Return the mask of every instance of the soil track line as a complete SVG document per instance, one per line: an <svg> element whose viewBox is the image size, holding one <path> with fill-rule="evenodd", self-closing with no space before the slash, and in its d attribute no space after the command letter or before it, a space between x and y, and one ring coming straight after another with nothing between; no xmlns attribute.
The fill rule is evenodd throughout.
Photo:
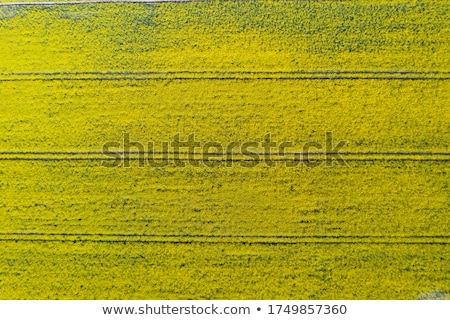
<svg viewBox="0 0 450 320"><path fill-rule="evenodd" d="M64 5L71 5L90 4L113 3L127 3L142 4L167 3L171 3L194 2L202 2L207 0L86 0L84 1L53 1L44 2L46 1L26 2L8 2L0 3L0 7L3 6L43 6Z"/></svg>

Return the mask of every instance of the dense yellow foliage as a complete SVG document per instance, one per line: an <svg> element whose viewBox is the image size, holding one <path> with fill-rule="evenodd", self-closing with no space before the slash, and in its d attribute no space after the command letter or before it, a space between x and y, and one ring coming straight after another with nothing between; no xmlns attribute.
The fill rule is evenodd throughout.
<svg viewBox="0 0 450 320"><path fill-rule="evenodd" d="M305 141L314 140L324 142L326 131L332 131L334 139L347 141L346 151L447 151L450 134L448 130L450 113L446 112L450 98L450 81L396 81L378 80L290 81L286 80L218 81L197 80L193 81L78 81L27 81L2 83L0 91L3 99L0 108L3 115L0 120L0 147L4 150L100 150L103 143L110 140L121 141L123 132L129 132L131 139L142 142L170 140L177 132L183 140L191 133L195 133L197 139L202 141L215 140L225 145L232 140L260 140L270 131L273 140L280 142L285 140L292 141L295 146L292 150L300 151Z"/></svg>
<svg viewBox="0 0 450 320"><path fill-rule="evenodd" d="M450 84L449 37L450 4L445 1L236 1L151 4L103 4L21 7L0 7L0 243L0 299L413 299L436 290L450 291L449 270L450 218L448 176L450 130ZM343 151L352 153L346 166L286 167L281 163L272 168L262 164L250 169L236 163L231 167L153 167L104 168L99 160L42 160L46 158L94 158L100 155L39 155L22 152L101 151L105 141L121 141L124 131L140 142L169 140L178 132L183 139L193 132L201 142L261 141L268 132L276 142L293 141L293 151L301 151L305 141L324 141L326 131L333 132L333 139L347 141ZM396 156L396 152L430 153Z"/></svg>

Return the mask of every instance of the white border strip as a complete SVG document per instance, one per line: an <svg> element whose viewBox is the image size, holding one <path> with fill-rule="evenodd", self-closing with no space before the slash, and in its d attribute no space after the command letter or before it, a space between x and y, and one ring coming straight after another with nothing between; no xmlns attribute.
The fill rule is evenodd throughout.
<svg viewBox="0 0 450 320"><path fill-rule="evenodd" d="M190 319L248 320L272 319L289 320L295 319L320 320L351 320L408 319L448 319L450 300L443 301L385 300L372 301L358 300L146 300L128 300L124 301L116 300L60 300L56 301L48 300L39 301L35 300L23 301L0 301L1 319L66 320L93 319L149 319L162 320L175 319L179 320ZM364 283L364 279L360 279L360 286L368 286L373 285ZM47 292L53 297L58 297L58 292ZM80 289L83 294L94 296L93 292L84 292ZM391 296L396 288L389 289ZM66 293L61 293L59 297L64 297ZM31 290L39 290L31 286ZM117 296L113 289L112 295ZM100 283L96 288L102 288Z"/></svg>

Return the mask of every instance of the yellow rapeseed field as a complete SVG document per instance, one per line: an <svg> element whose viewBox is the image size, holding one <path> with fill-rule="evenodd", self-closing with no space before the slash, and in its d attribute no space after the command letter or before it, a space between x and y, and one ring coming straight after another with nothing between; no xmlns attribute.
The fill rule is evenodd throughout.
<svg viewBox="0 0 450 320"><path fill-rule="evenodd" d="M417 299L450 290L450 194L448 173L450 157L450 3L441 0L347 1L224 1L146 4L118 3L47 5L0 5L0 291L0 299ZM147 142L154 142L158 157L164 157L163 141L171 141L177 134L185 141L191 133L201 143L257 142L259 146L252 151L264 155L261 145L269 135L273 142L292 142L287 154L274 154L275 165L250 161L250 154L239 155L232 162L216 155L218 162L180 167L172 162L158 168L132 159L129 166L104 166L113 155L102 153L105 142L119 142L119 152L125 135L147 147ZM334 146L343 141L340 151L345 162L325 162L327 133L332 134ZM312 141L314 166L295 158ZM205 150L199 147L193 156L200 160ZM190 153L184 148L180 157L186 160Z"/></svg>

